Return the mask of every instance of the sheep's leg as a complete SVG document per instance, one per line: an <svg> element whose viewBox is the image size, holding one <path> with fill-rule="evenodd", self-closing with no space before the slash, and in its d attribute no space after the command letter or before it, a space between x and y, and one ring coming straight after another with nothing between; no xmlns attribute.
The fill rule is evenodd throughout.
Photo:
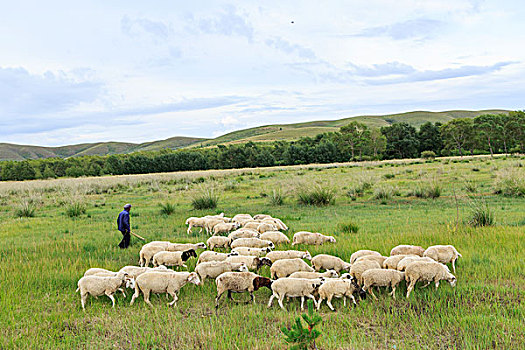
<svg viewBox="0 0 525 350"><path fill-rule="evenodd" d="M285 311L287 310L284 307L283 303L284 295L283 295L279 297L278 302L281 308Z"/></svg>
<svg viewBox="0 0 525 350"><path fill-rule="evenodd" d="M326 302L329 307L332 311L335 311L335 309L332 304L331 301L333 297L334 296L330 295L327 297L327 301Z"/></svg>
<svg viewBox="0 0 525 350"><path fill-rule="evenodd" d="M215 300L216 305L215 306L217 310L219 306L219 301L221 297L224 293L224 291L220 291L219 293L218 291L218 294Z"/></svg>
<svg viewBox="0 0 525 350"><path fill-rule="evenodd" d="M85 306L87 299L87 293L83 294L81 294L81 301L82 309L85 310Z"/></svg>
<svg viewBox="0 0 525 350"><path fill-rule="evenodd" d="M393 297L394 301L396 299L395 295L396 287L392 286L392 289L391 293L388 293Z"/></svg>
<svg viewBox="0 0 525 350"><path fill-rule="evenodd" d="M455 268L455 263L456 259L454 259L452 260L452 264L454 275L456 273Z"/></svg>
<svg viewBox="0 0 525 350"><path fill-rule="evenodd" d="M130 304L131 305L133 305L136 298L139 296L140 292L138 285L136 285L135 288L135 292L132 297Z"/></svg>
<svg viewBox="0 0 525 350"><path fill-rule="evenodd" d="M344 295L343 298L343 306L346 307L346 295Z"/></svg>
<svg viewBox="0 0 525 350"><path fill-rule="evenodd" d="M411 280L407 289L406 299L407 297L408 299L410 294L414 288L415 285L417 281L412 280L412 282Z"/></svg>
<svg viewBox="0 0 525 350"><path fill-rule="evenodd" d="M379 300L378 299L374 293L373 291L373 287L371 287L366 290L369 291L371 295L372 295L375 300Z"/></svg>
<svg viewBox="0 0 525 350"><path fill-rule="evenodd" d="M428 281L425 285L418 287L421 289L426 287L433 281Z"/></svg>
<svg viewBox="0 0 525 350"><path fill-rule="evenodd" d="M176 292L171 292L173 293L170 293L173 298L173 301L167 304L170 306L174 306L175 307L177 306L176 303L178 299Z"/></svg>
<svg viewBox="0 0 525 350"><path fill-rule="evenodd" d="M200 226L199 234L202 233L203 228L201 227Z"/></svg>
<svg viewBox="0 0 525 350"><path fill-rule="evenodd" d="M272 305L273 299L276 297L275 294L272 294L270 298L269 297L269 301L267 306L269 309Z"/></svg>
<svg viewBox="0 0 525 350"><path fill-rule="evenodd" d="M122 294L125 299L126 297L126 295L123 289L122 288L118 288L118 292L119 290Z"/></svg>
<svg viewBox="0 0 525 350"><path fill-rule="evenodd" d="M250 292L251 300L252 300L254 304L256 304L255 299L253 292Z"/></svg>
<svg viewBox="0 0 525 350"><path fill-rule="evenodd" d="M435 281L435 285L437 291L438 288L440 283L439 279L438 281Z"/></svg>
<svg viewBox="0 0 525 350"><path fill-rule="evenodd" d="M112 293L109 293L107 290L105 294L111 299L112 303L112 308L116 307L115 306L115 299Z"/></svg>
<svg viewBox="0 0 525 350"><path fill-rule="evenodd" d="M150 292L149 290L145 290L144 292L143 290L144 296L144 301L151 307L153 307L153 304L151 303L149 297L150 299Z"/></svg>
<svg viewBox="0 0 525 350"><path fill-rule="evenodd" d="M316 306L316 302L315 298L312 294L308 294L310 295L307 295L307 297L313 300L314 306Z"/></svg>
<svg viewBox="0 0 525 350"><path fill-rule="evenodd" d="M319 310L322 302L324 300L322 299L324 298L320 297L317 303L317 310Z"/></svg>
<svg viewBox="0 0 525 350"><path fill-rule="evenodd" d="M304 310L304 300L305 300L304 296L301 296L301 310Z"/></svg>
<svg viewBox="0 0 525 350"><path fill-rule="evenodd" d="M354 296L352 295L350 295L350 297L352 300L354 304L354 308L355 307L357 306L357 302Z"/></svg>

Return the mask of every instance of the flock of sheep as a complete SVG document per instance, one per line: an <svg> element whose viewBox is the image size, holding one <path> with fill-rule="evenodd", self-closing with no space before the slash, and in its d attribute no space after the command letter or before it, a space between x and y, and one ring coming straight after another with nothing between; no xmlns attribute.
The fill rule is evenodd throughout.
<svg viewBox="0 0 525 350"><path fill-rule="evenodd" d="M446 264L451 263L455 274L455 262L461 255L452 245L437 245L426 248L410 245L400 245L392 249L388 258L375 251L363 250L355 251L347 262L336 256L321 254L312 257L308 251L288 250L274 250L277 245L290 243L289 239L283 232L289 229L280 219L261 214L255 215L239 214L229 219L222 214L187 218L188 234L195 227L206 230L211 236L206 243L174 243L166 241L154 241L143 245L139 254L139 266L127 266L116 272L98 268L90 268L78 282L83 310L88 295L96 296L107 295L115 306L114 294L119 290L124 295L124 287L134 289L131 306L142 292L146 303L151 306L150 293L167 294L174 299L167 305L176 306L178 292L187 282L202 286L208 278L215 279L217 290L215 305L218 309L220 299L224 293L233 301L231 293L248 292L255 304L254 292L263 286L272 290L268 308L276 298L282 310L284 298L301 298L301 309L304 309L304 298L311 298L319 310L323 299L333 311L332 298L342 298L345 306L347 296L357 305L354 293L363 299L368 292L376 299L372 287L390 287L394 300L396 288L403 279L407 282L407 299L418 281L427 282L424 287L434 282L437 289L441 280L448 281L454 288L456 281ZM301 231L294 234L292 244L318 245L337 242L334 237L312 232ZM198 258L194 272L178 272L167 268L172 267L188 268L185 263L192 258ZM261 276L255 273L264 265L270 266L271 278ZM231 249L228 253L214 252L217 248ZM197 256L196 250L206 250ZM311 260L310 265L304 261Z"/></svg>

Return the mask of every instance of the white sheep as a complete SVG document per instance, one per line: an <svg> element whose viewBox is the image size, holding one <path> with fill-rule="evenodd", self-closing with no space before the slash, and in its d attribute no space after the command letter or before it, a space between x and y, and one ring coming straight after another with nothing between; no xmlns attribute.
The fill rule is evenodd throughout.
<svg viewBox="0 0 525 350"><path fill-rule="evenodd" d="M319 295L319 299L317 305L317 309L319 310L322 302L325 298L327 304L332 311L336 311L335 310L331 302L334 297L339 298L343 297L343 306L346 306L346 297L349 297L353 302L355 307L357 304L356 300L353 294L355 291L359 291L360 287L356 284L355 279L351 278L331 279L327 280L320 286L318 291Z"/></svg>
<svg viewBox="0 0 525 350"><path fill-rule="evenodd" d="M327 242L335 243L336 239L332 236L327 236L320 233L316 233L304 231L301 231L294 234L293 239L292 246L299 244L315 245L319 245L323 244Z"/></svg>
<svg viewBox="0 0 525 350"><path fill-rule="evenodd" d="M366 256L362 256L355 260L354 263L359 261L368 260L372 260L378 262L382 267L384 262L388 257L383 256L379 255L364 255Z"/></svg>
<svg viewBox="0 0 525 350"><path fill-rule="evenodd" d="M437 262L416 261L406 267L405 276L408 285L406 298L408 298L415 285L419 281L425 281L428 283L421 288L428 286L432 282L434 282L437 289L441 280L447 280L453 288L456 284L456 277L451 274L447 266Z"/></svg>
<svg viewBox="0 0 525 350"><path fill-rule="evenodd" d="M271 266L272 264L270 259L263 257L249 256L239 255L237 256L233 256L229 257L225 260L226 262L237 263L243 263L251 270L258 270L264 265Z"/></svg>
<svg viewBox="0 0 525 350"><path fill-rule="evenodd" d="M361 286L363 285L362 276L363 273L368 270L371 269L381 268L381 267L378 262L369 260L365 260L352 264L350 270L350 275L354 278L355 278L357 283Z"/></svg>
<svg viewBox="0 0 525 350"><path fill-rule="evenodd" d="M195 271L201 279L202 283L208 278L216 278L221 274L225 272L238 271L244 272L248 272L248 267L243 263L235 263L224 261L212 261L208 262L204 262L199 264L195 267Z"/></svg>
<svg viewBox="0 0 525 350"><path fill-rule="evenodd" d="M397 270L398 263L403 259L406 257L413 256L417 256L415 255L410 255L398 254L400 255L395 255L391 256L384 260L382 267L386 269L392 269Z"/></svg>
<svg viewBox="0 0 525 350"><path fill-rule="evenodd" d="M262 257L266 255L266 254L272 250L269 247L265 248L260 248L242 247L238 247L234 249L231 251L239 253L239 255L252 256Z"/></svg>
<svg viewBox="0 0 525 350"><path fill-rule="evenodd" d="M203 218L197 217L190 217L186 220L185 224L188 225L187 234L190 234L193 227L198 227L200 228L199 233L202 233L202 229L204 228L206 222L206 218L202 217Z"/></svg>
<svg viewBox="0 0 525 350"><path fill-rule="evenodd" d="M170 306L175 306L178 299L177 293L182 287L188 283L192 283L198 285L200 284L199 276L194 272L174 272L170 273L154 272L147 272L140 275L135 282L135 292L130 303L131 306L142 291L144 296L144 300L149 306L153 307L149 299L150 297L150 293L166 293L173 297L173 301L167 304Z"/></svg>
<svg viewBox="0 0 525 350"><path fill-rule="evenodd" d="M119 272L124 272L128 274L134 278L135 279L140 275L146 272L155 271L171 271L173 270L168 270L167 267L162 265L154 268L146 267L130 266L126 266L120 269Z"/></svg>
<svg viewBox="0 0 525 350"><path fill-rule="evenodd" d="M231 241L242 238L259 238L259 232L255 230L251 229L242 228L232 232L228 235L228 237Z"/></svg>
<svg viewBox="0 0 525 350"><path fill-rule="evenodd" d="M184 263L192 257L197 257L195 250L191 249L186 251L174 251L176 252L163 251L156 253L153 257L153 265L156 267L160 265L169 266L176 266L188 268Z"/></svg>
<svg viewBox="0 0 525 350"><path fill-rule="evenodd" d="M312 266L316 271L320 271L322 269L327 270L332 269L339 273L342 270L349 271L351 266L351 265L340 258L331 255L323 254L318 254L311 259Z"/></svg>
<svg viewBox="0 0 525 350"><path fill-rule="evenodd" d="M224 223L224 220L216 218L208 218L204 220L206 221L205 222L204 226L206 233L211 235L215 226Z"/></svg>
<svg viewBox="0 0 525 350"><path fill-rule="evenodd" d="M284 231L288 230L288 228L280 219L274 218L266 218L261 221L261 223L266 223L274 225L278 230L282 230Z"/></svg>
<svg viewBox="0 0 525 350"><path fill-rule="evenodd" d="M420 246L408 245L399 245L391 249L390 256L399 255L412 255L423 256L425 249Z"/></svg>
<svg viewBox="0 0 525 350"><path fill-rule="evenodd" d="M240 253L233 251L229 253L221 253L210 251L206 251L202 253L199 256L197 263L198 264L205 262L214 261L223 261L227 259L227 258L231 256L236 256Z"/></svg>
<svg viewBox="0 0 525 350"><path fill-rule="evenodd" d="M300 271L292 273L289 277L294 278L300 278L315 279L323 277L324 278L336 278L338 277L338 273L334 270L328 270L323 273L317 272L308 272Z"/></svg>
<svg viewBox="0 0 525 350"><path fill-rule="evenodd" d="M259 288L264 287L271 289L272 282L269 278L260 276L251 272L225 272L216 278L217 294L215 301L216 305L216 309L218 308L220 299L224 292L228 292L228 298L233 300L231 294L232 292L236 293L249 292L252 301L255 305L255 299L253 292L258 290Z"/></svg>
<svg viewBox="0 0 525 350"><path fill-rule="evenodd" d="M264 214L255 214L257 215L253 216L253 220L262 220L260 221L267 219L272 219L274 218L270 215Z"/></svg>
<svg viewBox="0 0 525 350"><path fill-rule="evenodd" d="M206 243L202 242L198 242L200 243L170 243L167 248L166 251L186 251L192 249L196 251L199 249L207 249Z"/></svg>
<svg viewBox="0 0 525 350"><path fill-rule="evenodd" d="M370 269L366 271L362 274L363 286L363 290L370 293L377 301L377 298L373 292L372 287L391 287L392 289L390 294L395 300L395 291L398 284L405 279L405 273L396 270L388 269L378 269Z"/></svg>
<svg viewBox="0 0 525 350"><path fill-rule="evenodd" d="M266 231L259 236L260 239L272 241L275 245L282 244L289 244L290 240L286 235L279 231Z"/></svg>
<svg viewBox="0 0 525 350"><path fill-rule="evenodd" d="M139 265L143 267L144 266L148 266L150 262L155 254L161 251L186 251L192 249L196 250L199 249L206 249L206 243L200 242L195 244L189 243L174 243L166 242L151 244L154 242L146 244L142 247L139 253Z"/></svg>
<svg viewBox="0 0 525 350"><path fill-rule="evenodd" d="M85 309L85 304L87 300L87 296L90 295L96 297L103 295L108 296L112 302L112 306L114 309L115 303L114 294L125 285L133 279L126 273L120 272L111 277L90 275L82 277L77 284L78 287L76 292L80 292L82 309Z"/></svg>
<svg viewBox="0 0 525 350"><path fill-rule="evenodd" d="M228 248L232 240L231 238L222 236L211 236L206 242L207 245L210 250L214 250L216 248Z"/></svg>
<svg viewBox="0 0 525 350"><path fill-rule="evenodd" d="M213 229L213 235L227 234L230 232L235 230L239 228L241 226L237 223L235 222L233 223L220 223L214 226Z"/></svg>
<svg viewBox="0 0 525 350"><path fill-rule="evenodd" d="M314 272L314 269L311 267L301 259L297 258L291 259L283 259L275 261L272 265L270 269L272 279L287 277L288 276L295 272L301 271Z"/></svg>
<svg viewBox="0 0 525 350"><path fill-rule="evenodd" d="M112 277L117 275L118 273L106 269L100 268L89 268L84 274L84 276L91 276L108 277ZM118 288L117 290L121 292L124 298L127 297L123 288ZM134 284L130 287L129 286L129 282L128 284L127 282L126 287L126 288L134 288ZM130 283L134 283L134 282L130 282Z"/></svg>
<svg viewBox="0 0 525 350"><path fill-rule="evenodd" d="M268 308L270 308L274 298L277 298L280 307L285 310L283 303L284 297L301 297L301 310L304 310L304 303L305 297L311 298L316 306L317 304L314 295L316 291L323 283L323 279L287 278L282 278L275 281L270 285L273 293L268 302Z"/></svg>
<svg viewBox="0 0 525 350"><path fill-rule="evenodd" d="M278 229L278 228L275 224L271 223L260 223L257 228L258 232L262 234L263 233L271 231L277 231Z"/></svg>
<svg viewBox="0 0 525 350"><path fill-rule="evenodd" d="M288 259L297 258L311 260L312 258L309 252L307 251L288 250L286 251L274 251L270 252L265 256L268 258L274 263L275 261L283 259Z"/></svg>
<svg viewBox="0 0 525 350"><path fill-rule="evenodd" d="M423 255L425 257L429 257L438 262L443 264L452 263L453 272L455 273L455 263L458 258L463 256L456 250L455 246L449 245L434 245L436 246L431 246L426 249Z"/></svg>
<svg viewBox="0 0 525 350"><path fill-rule="evenodd" d="M379 252L370 250L359 250L355 252L350 256L350 264L352 264L360 257L369 255L373 255L382 256Z"/></svg>
<svg viewBox="0 0 525 350"><path fill-rule="evenodd" d="M406 257L399 261L397 268L398 271L405 271L406 267L411 263L415 261L425 261L430 262L434 261L434 260L428 257L423 257L412 255L414 256L410 256Z"/></svg>
<svg viewBox="0 0 525 350"><path fill-rule="evenodd" d="M272 249L276 247L275 246L271 241L263 240L256 238L241 238L234 240L230 245L232 249L239 247L265 248L268 247Z"/></svg>
<svg viewBox="0 0 525 350"><path fill-rule="evenodd" d="M232 219L232 221L240 223L241 225L246 221L252 221L255 219L249 214L236 214Z"/></svg>

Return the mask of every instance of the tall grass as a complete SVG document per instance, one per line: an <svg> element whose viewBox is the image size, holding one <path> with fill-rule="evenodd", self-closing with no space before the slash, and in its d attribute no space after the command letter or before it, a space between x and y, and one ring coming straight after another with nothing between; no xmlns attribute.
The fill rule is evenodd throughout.
<svg viewBox="0 0 525 350"><path fill-rule="evenodd" d="M270 195L268 196L269 204L275 206L280 206L284 204L284 199L285 197L282 192L281 189L273 189Z"/></svg>
<svg viewBox="0 0 525 350"><path fill-rule="evenodd" d="M442 189L439 183L435 181L420 181L415 187L409 194L419 198L429 198L433 199L437 198L441 196Z"/></svg>
<svg viewBox="0 0 525 350"><path fill-rule="evenodd" d="M494 193L504 195L504 196L521 197L525 196L525 172L521 169L512 168L508 168L501 171L497 174Z"/></svg>
<svg viewBox="0 0 525 350"><path fill-rule="evenodd" d="M344 233L357 233L359 230L359 225L352 221L346 221L348 222L343 222L338 224L338 230L342 231Z"/></svg>
<svg viewBox="0 0 525 350"><path fill-rule="evenodd" d="M297 200L299 204L304 205L323 206L330 205L335 203L335 191L333 188L317 184L312 187L305 186L301 187L297 190Z"/></svg>
<svg viewBox="0 0 525 350"><path fill-rule="evenodd" d="M475 227L491 226L495 224L495 216L494 211L490 207L485 199L480 199L472 198L470 204L470 216L468 220L468 224Z"/></svg>
<svg viewBox="0 0 525 350"><path fill-rule="evenodd" d="M217 207L219 200L219 196L215 192L214 188L204 188L199 191L192 199L191 203L194 210L213 209Z"/></svg>
<svg viewBox="0 0 525 350"><path fill-rule="evenodd" d="M383 185L377 186L374 191L373 197L374 199L385 200L391 199L397 192L397 189L390 185L385 185L384 183Z"/></svg>
<svg viewBox="0 0 525 350"><path fill-rule="evenodd" d="M28 217L26 218L34 217L37 207L36 203L34 199L29 198L20 202L18 206L15 211L15 216L20 217Z"/></svg>
<svg viewBox="0 0 525 350"><path fill-rule="evenodd" d="M74 201L69 204L68 204L66 208L65 213L67 216L72 218L74 217L78 217L86 213L87 209L85 204L79 201Z"/></svg>
<svg viewBox="0 0 525 350"><path fill-rule="evenodd" d="M170 215L174 213L176 208L177 207L173 204L168 202L164 203L161 203L159 204L160 208L160 213L164 215Z"/></svg>

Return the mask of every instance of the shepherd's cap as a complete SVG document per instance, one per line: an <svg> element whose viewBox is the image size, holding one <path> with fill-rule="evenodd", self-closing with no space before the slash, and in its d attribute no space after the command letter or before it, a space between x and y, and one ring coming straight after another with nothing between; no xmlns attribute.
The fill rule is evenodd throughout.
<svg viewBox="0 0 525 350"><path fill-rule="evenodd" d="M132 207L132 205L128 203L129 204L125 204L124 207L124 209L128 209Z"/></svg>

